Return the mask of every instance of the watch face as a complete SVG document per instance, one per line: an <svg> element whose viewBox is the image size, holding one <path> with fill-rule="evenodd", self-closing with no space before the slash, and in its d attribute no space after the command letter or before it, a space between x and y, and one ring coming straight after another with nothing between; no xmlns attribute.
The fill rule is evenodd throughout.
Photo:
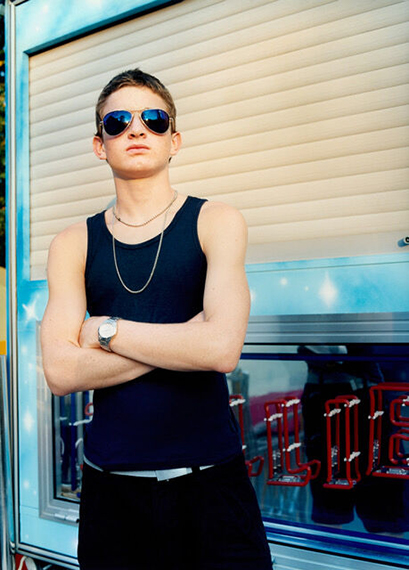
<svg viewBox="0 0 409 570"><path fill-rule="evenodd" d="M101 325L99 329L100 335L101 337L106 338L113 336L115 333L116 328L114 324L112 323L106 323L106 322Z"/></svg>

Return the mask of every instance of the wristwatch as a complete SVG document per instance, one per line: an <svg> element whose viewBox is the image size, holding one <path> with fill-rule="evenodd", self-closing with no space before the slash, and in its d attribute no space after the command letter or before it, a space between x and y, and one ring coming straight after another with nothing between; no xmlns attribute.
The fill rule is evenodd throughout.
<svg viewBox="0 0 409 570"><path fill-rule="evenodd" d="M106 350L111 352L109 345L112 339L117 333L117 321L121 318L117 317L109 317L99 326L98 331L98 339L101 347Z"/></svg>

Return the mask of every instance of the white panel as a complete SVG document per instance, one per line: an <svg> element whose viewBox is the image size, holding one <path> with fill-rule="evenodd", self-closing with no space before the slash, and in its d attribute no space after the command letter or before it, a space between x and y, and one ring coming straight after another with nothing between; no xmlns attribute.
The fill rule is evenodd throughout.
<svg viewBox="0 0 409 570"><path fill-rule="evenodd" d="M48 246L53 236L68 225L107 207L115 192L108 167L93 157L91 145L95 101L101 88L115 73L136 65L158 76L168 85L176 100L179 113L178 125L184 137L184 150L172 161L171 182L182 192L225 201L241 209L248 222L250 241L248 261L259 261L398 252L397 237L406 232L409 215L408 169L409 113L409 0L275 0L188 0L30 57L31 191L31 256L32 278L43 278ZM302 248L297 240L303 235Z"/></svg>

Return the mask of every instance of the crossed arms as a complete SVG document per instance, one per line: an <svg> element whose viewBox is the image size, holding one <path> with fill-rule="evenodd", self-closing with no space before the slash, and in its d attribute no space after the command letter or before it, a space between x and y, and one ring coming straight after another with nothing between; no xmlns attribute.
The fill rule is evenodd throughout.
<svg viewBox="0 0 409 570"><path fill-rule="evenodd" d="M198 224L199 236L208 264L202 313L186 323L168 324L142 323L124 320L119 321L117 334L111 342L111 353L99 348L97 328L111 314L84 320L86 312L85 282L84 278L87 246L87 231L85 223L76 224L58 235L51 245L48 264L49 299L41 327L41 336L44 372L50 388L56 395L117 385L141 376L157 367L178 371L209 370L228 372L234 369L239 359L246 331L250 304L248 287L244 267L244 260L247 241L247 229L243 217L234 209L223 204L208 202L202 207Z"/></svg>

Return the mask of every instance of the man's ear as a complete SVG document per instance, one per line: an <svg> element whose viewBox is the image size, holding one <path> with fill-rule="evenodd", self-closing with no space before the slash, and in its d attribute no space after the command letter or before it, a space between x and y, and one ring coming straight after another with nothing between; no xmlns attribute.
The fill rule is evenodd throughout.
<svg viewBox="0 0 409 570"><path fill-rule="evenodd" d="M98 136L94 136L93 139L93 150L95 155L101 160L106 160L106 156L105 149L102 137Z"/></svg>
<svg viewBox="0 0 409 570"><path fill-rule="evenodd" d="M182 138L181 133L176 131L177 132L172 133L172 137L170 154L170 158L176 155L181 147L182 143Z"/></svg>

